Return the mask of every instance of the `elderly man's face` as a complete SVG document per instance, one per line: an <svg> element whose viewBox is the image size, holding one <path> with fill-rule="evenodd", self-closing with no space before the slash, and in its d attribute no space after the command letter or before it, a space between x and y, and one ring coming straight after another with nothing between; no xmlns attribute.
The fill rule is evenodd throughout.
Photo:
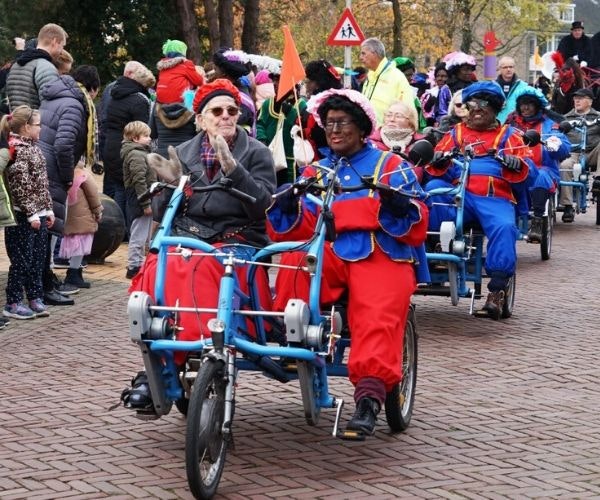
<svg viewBox="0 0 600 500"><path fill-rule="evenodd" d="M376 53L372 51L366 46L361 46L361 49L359 59L363 66L370 70L375 71L381 61L381 59Z"/></svg>
<svg viewBox="0 0 600 500"><path fill-rule="evenodd" d="M513 77L515 73L515 60L508 58L504 58L500 60L499 67L499 73L504 81L509 82Z"/></svg>
<svg viewBox="0 0 600 500"><path fill-rule="evenodd" d="M212 138L221 135L224 139L228 141L234 137L236 133L236 126L239 115L239 108L234 99L228 96L216 96L209 101L203 109L201 113L196 117L198 126L208 134Z"/></svg>
<svg viewBox="0 0 600 500"><path fill-rule="evenodd" d="M592 99L582 96L574 96L573 101L574 99L574 108L576 112L581 114L589 112L592 106Z"/></svg>

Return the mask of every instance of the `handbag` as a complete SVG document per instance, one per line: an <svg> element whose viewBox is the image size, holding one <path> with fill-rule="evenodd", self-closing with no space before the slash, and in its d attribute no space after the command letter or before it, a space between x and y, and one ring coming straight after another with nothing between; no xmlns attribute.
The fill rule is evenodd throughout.
<svg viewBox="0 0 600 500"><path fill-rule="evenodd" d="M279 116L275 135L268 147L273 157L275 173L288 168L287 167L287 162L283 137L283 125L285 117L281 112Z"/></svg>
<svg viewBox="0 0 600 500"><path fill-rule="evenodd" d="M222 235L221 232L203 224L199 223L187 215L178 215L173 221L171 231L171 235L199 239L208 243L213 243L219 240Z"/></svg>

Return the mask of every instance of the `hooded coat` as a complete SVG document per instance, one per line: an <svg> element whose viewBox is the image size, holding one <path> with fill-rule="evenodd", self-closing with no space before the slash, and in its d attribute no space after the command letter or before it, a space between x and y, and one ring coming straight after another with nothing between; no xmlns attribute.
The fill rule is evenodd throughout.
<svg viewBox="0 0 600 500"><path fill-rule="evenodd" d="M41 89L47 84L58 77L58 71L52 62L52 58L49 53L41 49L29 49L24 51L12 66L7 78L6 87L6 93L8 97L11 110L21 105L27 105L38 110L43 99L41 93Z"/></svg>
<svg viewBox="0 0 600 500"><path fill-rule="evenodd" d="M106 118L103 125L104 133L104 141L102 153L105 170L105 175L121 183L123 182L123 167L120 153L124 127L127 123L138 120L148 124L150 113L150 100L146 87L129 77L121 76L116 81L110 92L110 98L106 111Z"/></svg>
<svg viewBox="0 0 600 500"><path fill-rule="evenodd" d="M62 75L41 89L42 103L40 108L41 120L41 130L38 144L44 155L48 174L50 192L53 202L53 209L56 219L51 231L62 235L65 216L65 207L68 190L73 181L74 168L85 150L87 133L87 114L84 103L85 99L82 91L72 77L68 75Z"/></svg>
<svg viewBox="0 0 600 500"><path fill-rule="evenodd" d="M194 62L184 57L173 57L171 58L163 58L157 64L157 68L159 72L156 88L156 94L157 102L164 104L179 103L183 102L183 95L184 91L193 89L204 84L203 76L197 71Z"/></svg>
<svg viewBox="0 0 600 500"><path fill-rule="evenodd" d="M149 123L152 139L157 139L157 153L167 158L168 156L168 145L175 147L193 138L196 134L195 115L184 106L178 103L164 105L156 103L152 111Z"/></svg>

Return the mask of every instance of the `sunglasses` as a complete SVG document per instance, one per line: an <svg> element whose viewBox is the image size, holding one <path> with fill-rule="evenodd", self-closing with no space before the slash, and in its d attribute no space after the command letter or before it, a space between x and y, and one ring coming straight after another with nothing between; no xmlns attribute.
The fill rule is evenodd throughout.
<svg viewBox="0 0 600 500"><path fill-rule="evenodd" d="M471 110L474 109L481 108L485 108L490 106L490 102L488 100L480 99L474 99L466 102L467 109Z"/></svg>
<svg viewBox="0 0 600 500"><path fill-rule="evenodd" d="M458 103L454 103L454 106L458 108L460 108L464 105L463 104L462 102L456 102Z"/></svg>
<svg viewBox="0 0 600 500"><path fill-rule="evenodd" d="M328 121L324 123L324 128L327 132L331 132L337 129L341 130L342 129L346 129L351 126L354 122L351 120L345 120L335 121L331 120L333 121Z"/></svg>
<svg viewBox="0 0 600 500"><path fill-rule="evenodd" d="M239 108L235 106L231 106L223 107L217 106L219 107L215 107L207 109L206 108L206 112L209 112L213 114L213 116L218 117L222 116L225 111L228 115L234 117L232 116L237 116L239 113Z"/></svg>

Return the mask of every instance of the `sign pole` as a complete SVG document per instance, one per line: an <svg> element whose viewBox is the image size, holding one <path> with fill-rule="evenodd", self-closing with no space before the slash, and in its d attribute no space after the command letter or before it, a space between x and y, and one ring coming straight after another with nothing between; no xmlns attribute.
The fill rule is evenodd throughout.
<svg viewBox="0 0 600 500"><path fill-rule="evenodd" d="M351 88L351 75L350 73L352 69L352 46L344 46L344 88ZM352 4L352 0L346 0L346 8L351 10Z"/></svg>
<svg viewBox="0 0 600 500"><path fill-rule="evenodd" d="M344 75L343 82L345 88L351 88L352 57L351 46L360 46L365 38L352 13L351 8L352 0L346 0L346 7L339 20L327 40L327 45L338 46L344 46Z"/></svg>

